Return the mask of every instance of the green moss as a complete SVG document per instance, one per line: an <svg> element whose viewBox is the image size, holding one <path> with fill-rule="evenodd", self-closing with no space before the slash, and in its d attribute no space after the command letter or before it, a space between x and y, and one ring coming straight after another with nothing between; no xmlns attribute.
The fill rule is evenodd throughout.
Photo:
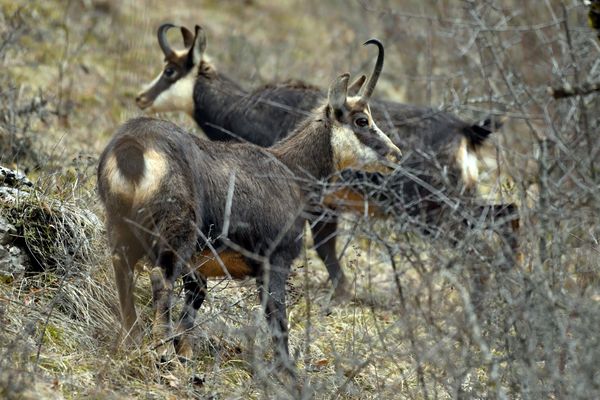
<svg viewBox="0 0 600 400"><path fill-rule="evenodd" d="M44 333L44 341L52 344L56 346L60 346L63 342L62 336L63 334L60 328L51 324L49 324L45 326Z"/></svg>

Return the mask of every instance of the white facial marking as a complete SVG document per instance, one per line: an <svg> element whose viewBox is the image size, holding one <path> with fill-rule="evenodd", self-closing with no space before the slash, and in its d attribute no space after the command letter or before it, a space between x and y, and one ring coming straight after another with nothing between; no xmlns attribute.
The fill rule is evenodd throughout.
<svg viewBox="0 0 600 400"><path fill-rule="evenodd" d="M356 103L360 100L361 100L361 96L351 96L347 97L347 100L346 100L349 105L352 105Z"/></svg>
<svg viewBox="0 0 600 400"><path fill-rule="evenodd" d="M375 151L358 140L351 128L347 125L334 124L332 129L331 144L333 150L334 162L336 170L341 170L347 168L360 166L365 168L374 167L378 167L380 163L380 157Z"/></svg>
<svg viewBox="0 0 600 400"><path fill-rule="evenodd" d="M154 112L183 111L193 116L193 93L195 81L195 67L186 75L178 80L158 95L150 107L149 106L147 111Z"/></svg>
<svg viewBox="0 0 600 400"><path fill-rule="evenodd" d="M468 149L468 145L467 140L463 138L458 149L456 153L456 160L459 167L461 171L461 175L464 186L468 188L475 186L478 180L478 162L476 154Z"/></svg>
<svg viewBox="0 0 600 400"><path fill-rule="evenodd" d="M120 196L128 200L133 203L141 203L148 199L158 190L163 179L167 172L168 163L164 155L153 149L148 149L144 154L144 171L141 181L136 184L125 177L118 168L118 165L114 153L109 157L104 168L104 173L108 180L111 192Z"/></svg>
<svg viewBox="0 0 600 400"><path fill-rule="evenodd" d="M195 78L197 74L197 66L194 66L186 75L178 80L157 96L149 107L145 108L149 112L157 112L184 111L193 117L193 91L195 82ZM155 79L143 88L139 95L142 95L152 88L158 82L164 72L162 70ZM189 50L175 50L176 58L184 58L187 54Z"/></svg>

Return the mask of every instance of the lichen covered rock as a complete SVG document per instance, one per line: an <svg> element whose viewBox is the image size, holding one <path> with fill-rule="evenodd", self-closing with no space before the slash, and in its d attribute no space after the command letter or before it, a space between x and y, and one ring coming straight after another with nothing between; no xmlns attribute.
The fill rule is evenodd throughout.
<svg viewBox="0 0 600 400"><path fill-rule="evenodd" d="M38 191L31 181L23 174L0 166L0 275L4 280L12 278L27 272L54 271L64 272L77 268L76 265L86 264L92 256L92 242L98 235L101 224L97 217L90 211L82 208L72 202L64 201Z"/></svg>

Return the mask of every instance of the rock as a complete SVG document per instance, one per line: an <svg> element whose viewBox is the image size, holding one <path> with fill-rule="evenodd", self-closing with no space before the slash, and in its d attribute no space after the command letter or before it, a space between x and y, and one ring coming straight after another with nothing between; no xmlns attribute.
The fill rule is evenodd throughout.
<svg viewBox="0 0 600 400"><path fill-rule="evenodd" d="M33 183L22 173L18 171L16 171L0 166L0 185L10 187L17 188L25 186L26 187L33 187Z"/></svg>
<svg viewBox="0 0 600 400"><path fill-rule="evenodd" d="M17 232L16 228L11 224L2 216L0 216L0 245L4 246L8 244L13 241L14 236Z"/></svg>
<svg viewBox="0 0 600 400"><path fill-rule="evenodd" d="M0 206L2 210L0 217L0 278L13 279L24 272L31 273L46 271L61 272L71 272L91 264L95 254L94 241L102 232L102 223L94 213L78 204L35 190L30 180L21 173L0 166Z"/></svg>
<svg viewBox="0 0 600 400"><path fill-rule="evenodd" d="M20 276L30 269L30 263L29 258L19 247L11 245L0 245L0 279L5 280L12 280L19 276Z"/></svg>
<svg viewBox="0 0 600 400"><path fill-rule="evenodd" d="M0 200L4 201L10 204L16 203L19 198L29 197L30 193L17 188L10 187L4 186L0 186Z"/></svg>
<svg viewBox="0 0 600 400"><path fill-rule="evenodd" d="M8 279L11 280L22 274L30 268L31 264L28 255L21 249L15 245L15 240L18 235L18 229L5 217L0 215L0 279L4 280ZM15 204L19 199L31 195L26 191L33 186L31 182L26 176L19 172L0 166L0 200L10 205Z"/></svg>

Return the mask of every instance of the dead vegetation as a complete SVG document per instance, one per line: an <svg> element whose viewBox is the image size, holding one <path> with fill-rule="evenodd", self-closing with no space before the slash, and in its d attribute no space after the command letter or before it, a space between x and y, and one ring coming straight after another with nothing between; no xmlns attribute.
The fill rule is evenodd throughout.
<svg viewBox="0 0 600 400"><path fill-rule="evenodd" d="M289 285L290 346L299 371L300 394L305 398L597 398L600 393L599 301L598 222L600 204L597 133L600 127L600 96L596 93L556 100L547 93L547 87L581 87L600 79L600 43L586 22L586 8L578 1L515 2L427 1L329 1L171 2L61 1L17 2L0 0L0 163L26 172L33 185L2 185L1 217L10 226L2 236L26 260L24 269L0 275L0 398L292 398L291 384L270 373L271 349L253 283L214 280L194 331L197 359L168 374L156 369L149 340L140 349L124 350L117 341L119 326L114 285L94 185L97 156L118 123L138 113L133 100L139 86L157 72L160 64L154 32L160 22L171 21L184 25L203 24L211 40L211 55L223 70L251 88L272 80L300 78L324 88L333 76L365 60L354 49L367 38L377 35L386 45L388 60L376 95L401 101L433 105L471 119L494 111L506 115L507 125L479 161L487 172L481 196L520 204L522 261L510 269L493 233L476 229L453 243L444 224L435 235L423 235L402 215L382 221L343 215L342 262L353 281L353 302L332 306L325 270L306 240L304 254L296 261ZM147 273L139 271L136 295L138 307L149 328L151 301ZM196 129L192 121L177 114L165 116L190 129Z"/></svg>

